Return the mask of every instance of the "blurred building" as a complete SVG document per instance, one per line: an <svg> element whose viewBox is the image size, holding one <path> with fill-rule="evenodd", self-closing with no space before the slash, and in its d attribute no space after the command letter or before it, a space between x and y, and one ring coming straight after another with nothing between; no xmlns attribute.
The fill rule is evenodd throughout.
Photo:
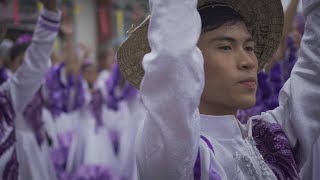
<svg viewBox="0 0 320 180"><path fill-rule="evenodd" d="M74 40L78 43L83 43L90 47L97 52L101 48L112 45L118 46L126 37L126 31L130 28L133 23L136 24L140 23L145 17L145 15L148 10L148 0L58 0L60 7L66 7L73 20L74 26ZM37 0L2 0L0 5L1 7L1 19L5 21L9 29L7 37L14 40L16 37L23 33L32 33L39 12L41 7Z"/></svg>

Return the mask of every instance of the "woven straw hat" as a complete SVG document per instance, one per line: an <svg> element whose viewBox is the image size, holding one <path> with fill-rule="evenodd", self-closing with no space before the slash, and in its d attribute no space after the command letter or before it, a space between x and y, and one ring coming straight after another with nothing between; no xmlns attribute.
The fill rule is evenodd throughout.
<svg viewBox="0 0 320 180"><path fill-rule="evenodd" d="M284 17L283 12L283 8L280 0L198 0L198 8L200 8L208 5L219 4L225 4L237 10L245 19L245 20L251 24L251 30L253 30L254 38L256 45L255 53L259 61L259 66L260 70L263 69L264 65L270 60L273 54L277 49L279 45L283 30ZM131 31L129 36L125 42L120 47L117 54L118 61L122 75L139 90L141 81L144 75L144 71L142 65L142 61L145 54L151 52L147 37L149 21L150 17L147 17L145 21Z"/></svg>

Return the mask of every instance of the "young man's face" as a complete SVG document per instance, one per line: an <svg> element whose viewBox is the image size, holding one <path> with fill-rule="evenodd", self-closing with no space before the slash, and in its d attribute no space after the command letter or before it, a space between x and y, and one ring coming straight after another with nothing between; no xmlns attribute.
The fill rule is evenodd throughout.
<svg viewBox="0 0 320 180"><path fill-rule="evenodd" d="M256 101L258 63L257 58L254 52L254 42L244 23L241 22L233 24L226 24L214 30L202 33L199 40L198 45L203 54L205 66L205 87L201 98L200 111L204 108L205 113L209 113L213 115L222 115L235 114L238 108L248 108L254 105Z"/></svg>

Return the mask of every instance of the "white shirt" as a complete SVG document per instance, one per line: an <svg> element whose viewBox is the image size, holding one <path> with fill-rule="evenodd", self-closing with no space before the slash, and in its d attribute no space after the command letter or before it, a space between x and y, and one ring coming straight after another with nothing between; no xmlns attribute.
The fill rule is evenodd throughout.
<svg viewBox="0 0 320 180"><path fill-rule="evenodd" d="M9 98L13 108L15 114L20 115L24 109L26 105L30 102L33 96L40 87L43 82L44 77L48 70L51 64L50 58L56 36L59 29L60 23L60 13L48 11L44 9L38 19L37 25L33 37L32 42L26 51L24 58L24 62L17 72L10 77L7 81L0 86L0 92L7 95ZM0 171L1 177L0 179L5 178L3 175L5 167L8 162L14 155L15 143L6 150L6 151L0 158ZM13 131L13 127L7 126L5 124L5 135L1 137L1 144L8 139L8 135ZM25 122L21 121L24 118L16 118L14 123L17 128L25 126ZM6 122L0 122L4 124ZM8 173L14 173L13 171Z"/></svg>
<svg viewBox="0 0 320 180"><path fill-rule="evenodd" d="M234 153L238 150L244 156L248 155L250 147L246 142L246 136L238 129L241 129L234 117L206 117L200 116L198 108L204 85L203 55L196 45L200 35L201 27L201 21L196 8L197 0L150 0L151 14L151 20L149 26L148 38L152 51L144 57L143 62L145 74L141 84L141 95L143 103L147 111L146 119L138 135L136 152L139 175L142 180L156 179L177 180L186 180L193 179L193 171L199 147L202 158L201 164L202 180L208 179L209 165L212 164L222 179L250 179L251 177L245 169L237 168L241 166L234 161ZM301 169L305 164L306 158L311 152L312 147L320 132L320 63L320 34L320 0L309 0L307 10L306 28L302 42L300 56L292 72L291 77L286 83L280 92L279 107L256 118L272 123L277 122L285 133L292 147L298 147L296 155ZM260 165L261 160L253 157L248 157L258 175L257 179L264 179ZM210 150L200 139L200 134L207 133L215 150L215 155ZM230 138L230 134L234 135L233 141L238 143L223 142L216 136L222 133L223 137ZM230 130L223 131L219 126ZM203 123L208 123L211 125L202 126ZM246 126L250 132L250 123ZM219 118L226 119L218 122ZM275 177L271 175L271 179Z"/></svg>

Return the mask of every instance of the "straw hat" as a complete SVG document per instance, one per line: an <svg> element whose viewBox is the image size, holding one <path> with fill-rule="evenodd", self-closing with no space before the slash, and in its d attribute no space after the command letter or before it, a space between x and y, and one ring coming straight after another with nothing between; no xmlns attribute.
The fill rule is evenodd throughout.
<svg viewBox="0 0 320 180"><path fill-rule="evenodd" d="M254 39L256 43L255 47L256 47L255 53L259 61L259 66L260 70L263 69L264 65L270 60L273 54L277 49L282 35L284 19L283 8L280 0L198 0L198 8L209 5L216 4L226 4L237 10L245 19L245 20L251 24L251 29L254 33ZM120 47L117 54L118 61L122 75L139 90L141 81L144 75L144 71L142 65L142 61L145 54L151 52L147 37L149 21L150 17L147 17L145 21L131 31L129 36L125 42Z"/></svg>

